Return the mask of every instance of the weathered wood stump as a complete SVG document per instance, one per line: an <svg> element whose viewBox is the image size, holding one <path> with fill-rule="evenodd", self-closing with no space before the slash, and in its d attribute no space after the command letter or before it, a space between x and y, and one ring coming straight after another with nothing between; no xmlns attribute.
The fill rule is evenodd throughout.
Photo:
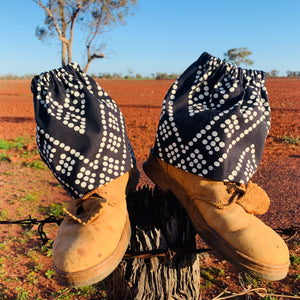
<svg viewBox="0 0 300 300"><path fill-rule="evenodd" d="M145 186L127 197L128 211L130 216L132 231L132 236L126 255L116 270L106 279L106 283L108 292L108 299L115 300L154 300L177 299L200 299L200 265L198 257L194 250L196 249L195 232L184 209L175 197L171 194L165 194L157 188L151 190Z"/></svg>

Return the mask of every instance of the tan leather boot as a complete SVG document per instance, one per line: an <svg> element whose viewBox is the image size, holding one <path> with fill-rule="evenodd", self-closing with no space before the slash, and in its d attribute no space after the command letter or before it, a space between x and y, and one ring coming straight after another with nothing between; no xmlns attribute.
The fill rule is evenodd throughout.
<svg viewBox="0 0 300 300"><path fill-rule="evenodd" d="M255 184L250 181L247 186L211 180L189 173L174 167L155 157L151 153L148 159L144 164L144 172L163 190L170 190L180 201L186 210L195 228L201 237L215 250L222 256L240 269L264 279L273 281L283 279L287 274L289 266L289 251L285 243L279 235L253 215L253 213L263 213L268 209L269 199L265 192Z"/></svg>
<svg viewBox="0 0 300 300"><path fill-rule="evenodd" d="M71 200L67 213L62 223L59 228L58 233L53 245L53 264L57 274L59 282L64 285L71 287L76 287L90 285L103 279L109 275L118 265L125 253L129 243L131 234L130 224L126 204L126 195L131 188L135 188L138 180L139 172L135 170L125 174L85 195L83 198Z"/></svg>

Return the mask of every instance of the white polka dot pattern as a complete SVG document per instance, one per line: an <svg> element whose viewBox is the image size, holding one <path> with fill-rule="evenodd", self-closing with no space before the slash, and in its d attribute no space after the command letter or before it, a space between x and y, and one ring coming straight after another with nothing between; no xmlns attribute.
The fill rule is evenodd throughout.
<svg viewBox="0 0 300 300"><path fill-rule="evenodd" d="M171 87L163 102L161 115L155 142L154 155L176 167L198 175L217 180L247 183L257 168L260 161L266 137L270 127L270 111L267 93L265 86L265 75L262 71L246 70L236 67L204 52L199 59L189 67Z"/></svg>
<svg viewBox="0 0 300 300"><path fill-rule="evenodd" d="M110 97L94 80L84 73L75 62L62 68L53 70L35 77L32 82L32 90L34 97L35 114L37 125L37 145L41 156L58 180L73 197L81 197L86 193L122 175L135 166L135 160L133 150L127 137L124 119L122 114L115 103Z"/></svg>

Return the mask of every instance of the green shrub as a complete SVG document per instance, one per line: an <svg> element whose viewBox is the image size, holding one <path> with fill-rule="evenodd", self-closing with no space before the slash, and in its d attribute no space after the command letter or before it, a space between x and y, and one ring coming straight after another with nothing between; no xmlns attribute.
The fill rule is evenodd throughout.
<svg viewBox="0 0 300 300"><path fill-rule="evenodd" d="M5 162L10 162L11 160L9 156L5 153L0 153L0 161Z"/></svg>
<svg viewBox="0 0 300 300"><path fill-rule="evenodd" d="M300 256L294 255L296 254L291 254L290 256L291 266L294 267L298 267L300 264Z"/></svg>
<svg viewBox="0 0 300 300"><path fill-rule="evenodd" d="M17 149L19 150L23 148L30 142L30 138L26 136L24 137L21 136L11 140L0 139L0 149L9 150L13 149Z"/></svg>
<svg viewBox="0 0 300 300"><path fill-rule="evenodd" d="M47 165L42 161L40 160L37 160L33 161L29 163L26 164L26 166L34 169L39 169L46 170L48 169Z"/></svg>
<svg viewBox="0 0 300 300"><path fill-rule="evenodd" d="M10 143L6 140L0 139L0 149L2 149L6 150L10 149Z"/></svg>
<svg viewBox="0 0 300 300"><path fill-rule="evenodd" d="M61 218L64 217L65 213L63 209L67 207L67 203L63 204L53 203L46 207L41 207L40 210L42 213L46 213L47 216L51 216L52 215L57 218Z"/></svg>
<svg viewBox="0 0 300 300"><path fill-rule="evenodd" d="M286 135L287 136L283 136L282 139L283 142L289 144L296 145L300 144L300 140L298 136L294 137Z"/></svg>

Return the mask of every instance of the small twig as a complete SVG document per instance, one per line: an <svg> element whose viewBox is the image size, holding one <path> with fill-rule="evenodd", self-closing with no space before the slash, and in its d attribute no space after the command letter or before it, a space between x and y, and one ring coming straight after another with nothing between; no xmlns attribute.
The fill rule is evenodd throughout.
<svg viewBox="0 0 300 300"><path fill-rule="evenodd" d="M259 296L263 298L267 297L265 296L276 297L285 298L296 299L300 299L300 296L294 296L281 294L265 293L262 294L257 291L255 293Z"/></svg>
<svg viewBox="0 0 300 300"><path fill-rule="evenodd" d="M228 291L228 287L219 294L219 295L212 299L213 300L221 300L226 299L235 298L239 296L246 295L251 299L251 298L250 294L254 293L261 298L265 298L266 296L273 297L287 298L296 299L300 299L300 296L293 296L281 294L277 294L269 293L267 292L266 288L247 288L245 287L245 283L243 278L243 274L246 275L245 273L239 273L238 276L239 282L241 286L243 289L243 291L239 293L236 293ZM231 293L231 295L225 296L221 296L226 293Z"/></svg>
<svg viewBox="0 0 300 300"><path fill-rule="evenodd" d="M245 287L245 283L243 278L243 274L245 274L241 272L239 273L238 274L238 279L240 284L244 291L246 291L250 289ZM250 297L247 293L246 296L246 298L249 299L251 299L251 295Z"/></svg>
<svg viewBox="0 0 300 300"><path fill-rule="evenodd" d="M266 289L264 288L258 288L248 289L244 291L239 293L235 293L228 291L227 292L227 287L226 289L219 294L219 295L212 299L213 300L221 300L226 299L235 298L239 296L246 295L253 293L257 294L259 297L264 298L267 296L272 297L276 297L294 299L300 299L300 296L293 296L289 295L279 294L268 293ZM222 297L220 296L224 294L225 293L231 293L231 295Z"/></svg>
<svg viewBox="0 0 300 300"><path fill-rule="evenodd" d="M232 295L221 297L219 296L224 293L224 290L221 294L211 300L217 300L215 299L221 300L225 299L236 298L238 296L240 296L255 292L262 290L265 291L267 290L264 288L256 288L254 289L248 289L242 292L238 293L232 293Z"/></svg>
<svg viewBox="0 0 300 300"><path fill-rule="evenodd" d="M228 293L228 287L226 287L219 295L212 299L220 299L220 298L223 294Z"/></svg>
<svg viewBox="0 0 300 300"><path fill-rule="evenodd" d="M57 300L58 299L62 296L71 291L71 288L66 288L65 291L64 291L59 295L57 297L53 298L53 300Z"/></svg>
<svg viewBox="0 0 300 300"><path fill-rule="evenodd" d="M291 240L295 238L300 232L300 228L299 224L295 225L297 226L293 225L289 228L281 228L281 227L274 229L277 233L288 236L285 240L286 242Z"/></svg>

